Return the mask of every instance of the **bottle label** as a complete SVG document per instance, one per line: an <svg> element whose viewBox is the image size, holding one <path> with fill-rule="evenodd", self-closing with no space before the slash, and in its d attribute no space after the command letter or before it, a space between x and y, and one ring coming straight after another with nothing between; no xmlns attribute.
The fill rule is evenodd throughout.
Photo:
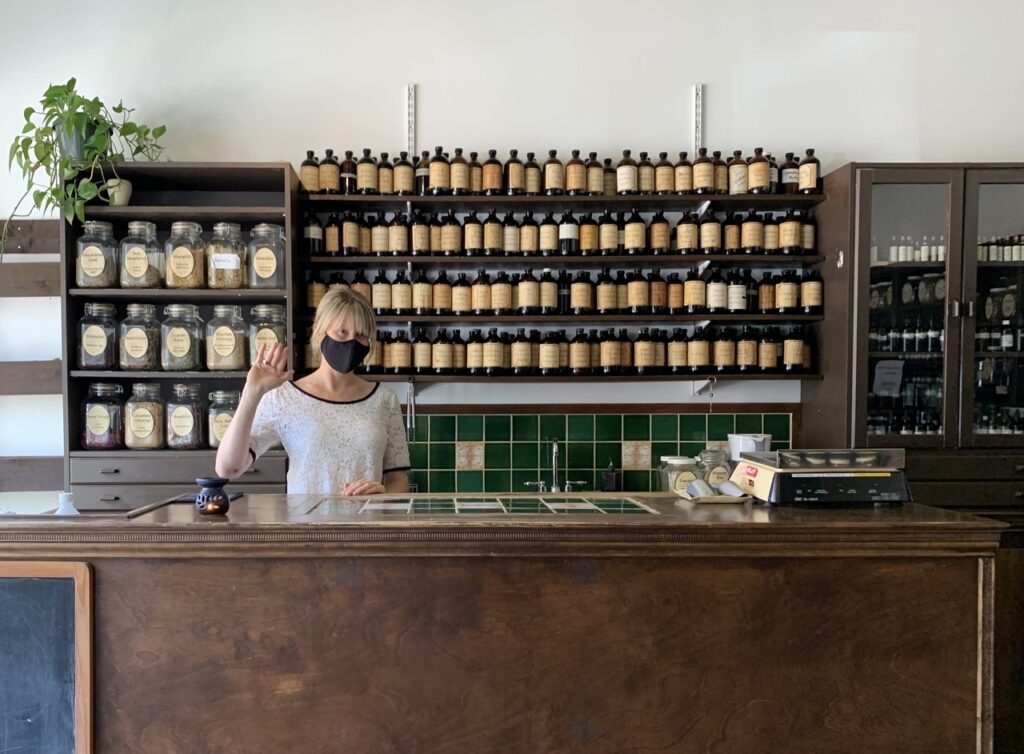
<svg viewBox="0 0 1024 754"><path fill-rule="evenodd" d="M503 240L503 226L499 223L490 222L483 225L483 248L493 250L502 248ZM467 248L469 248L468 240L467 242Z"/></svg>
<svg viewBox="0 0 1024 754"><path fill-rule="evenodd" d="M618 247L618 228L616 224L612 223L606 223L599 226L599 241L600 249L605 250L616 250Z"/></svg>
<svg viewBox="0 0 1024 754"><path fill-rule="evenodd" d="M708 308L726 308L727 304L727 287L725 283L719 282L707 283L706 289L707 303Z"/></svg>
<svg viewBox="0 0 1024 754"><path fill-rule="evenodd" d="M519 341L511 343L511 366L514 368L530 368L532 365L532 351L530 342Z"/></svg>
<svg viewBox="0 0 1024 754"><path fill-rule="evenodd" d="M797 220L783 221L780 225L780 243L782 248L800 247L801 243L801 223Z"/></svg>
<svg viewBox="0 0 1024 754"><path fill-rule="evenodd" d="M778 344L774 342L761 342L758 347L758 366L762 369L775 369L778 364Z"/></svg>
<svg viewBox="0 0 1024 754"><path fill-rule="evenodd" d="M541 182L541 172L539 168L532 167L525 170L525 190L527 194L540 194L542 189Z"/></svg>
<svg viewBox="0 0 1024 754"><path fill-rule="evenodd" d="M432 346L429 342L415 342L412 347L413 355L413 365L417 367L422 367L431 368Z"/></svg>
<svg viewBox="0 0 1024 754"><path fill-rule="evenodd" d="M647 166L637 169L638 181L639 190L643 193L651 193L654 189L654 168Z"/></svg>
<svg viewBox="0 0 1024 754"><path fill-rule="evenodd" d="M545 224L540 226L540 250L558 250L558 242L559 226L550 224Z"/></svg>
<svg viewBox="0 0 1024 754"><path fill-rule="evenodd" d="M184 357L189 351L191 347L191 337L188 331L184 328L175 326L170 329L166 337L165 341L168 352L175 357Z"/></svg>
<svg viewBox="0 0 1024 754"><path fill-rule="evenodd" d="M526 185L526 181L523 163L508 163L507 168L508 174L507 178L508 182L508 189L513 190L523 190Z"/></svg>
<svg viewBox="0 0 1024 754"><path fill-rule="evenodd" d="M700 248L721 248L721 225L717 222L712 221L704 223L699 226L700 230Z"/></svg>
<svg viewBox="0 0 1024 754"><path fill-rule="evenodd" d="M453 351L451 343L434 343L432 347L430 359L431 365L436 369L451 369L453 365Z"/></svg>
<svg viewBox="0 0 1024 754"><path fill-rule="evenodd" d="M532 225L522 225L519 230L520 234L519 239L519 249L522 254L537 253L539 246L539 227Z"/></svg>
<svg viewBox="0 0 1024 754"><path fill-rule="evenodd" d="M266 247L257 250L253 257L252 266L253 270L258 277L262 279L268 279L272 277L277 270L277 257L273 250Z"/></svg>
<svg viewBox="0 0 1024 754"><path fill-rule="evenodd" d="M634 365L640 367L652 367L656 365L655 343L648 341L644 341L635 343L634 354Z"/></svg>
<svg viewBox="0 0 1024 754"><path fill-rule="evenodd" d="M815 247L815 225L803 224L801 228L801 245L804 250L813 251Z"/></svg>
<svg viewBox="0 0 1024 754"><path fill-rule="evenodd" d="M340 167L337 163L329 162L324 162L319 165L319 181L322 189L331 189L338 190L340 186Z"/></svg>
<svg viewBox="0 0 1024 754"><path fill-rule="evenodd" d="M796 283L790 282L781 282L776 285L775 295L776 303L776 308L793 308L798 306L799 287Z"/></svg>
<svg viewBox="0 0 1024 754"><path fill-rule="evenodd" d="M614 367L621 365L621 350L619 342L612 340L603 340L600 344L600 365L603 367Z"/></svg>
<svg viewBox="0 0 1024 754"><path fill-rule="evenodd" d="M727 288L727 306L730 311L741 311L746 309L746 287L742 284L729 284Z"/></svg>
<svg viewBox="0 0 1024 754"><path fill-rule="evenodd" d="M697 279L695 280L686 280L684 283L684 306L702 306L706 305L706 284L703 280Z"/></svg>
<svg viewBox="0 0 1024 754"><path fill-rule="evenodd" d="M392 344L392 366L399 369L411 367L412 353L412 349L411 344L407 341L397 341Z"/></svg>
<svg viewBox="0 0 1024 754"><path fill-rule="evenodd" d="M566 166L566 188L570 190L585 191L587 186L587 179L586 170L583 164L578 163L574 163Z"/></svg>
<svg viewBox="0 0 1024 754"><path fill-rule="evenodd" d="M773 166L769 168L770 183L777 184L779 180L779 169Z"/></svg>
<svg viewBox="0 0 1024 754"><path fill-rule="evenodd" d="M665 282L660 280L649 281L650 299L651 307L660 308L667 306L667 286Z"/></svg>
<svg viewBox="0 0 1024 754"><path fill-rule="evenodd" d="M781 171L783 184L799 184L800 177L798 168L786 168Z"/></svg>
<svg viewBox="0 0 1024 754"><path fill-rule="evenodd" d="M472 288L468 286L457 286L452 288L452 307L455 312L466 312L472 310Z"/></svg>
<svg viewBox="0 0 1024 754"><path fill-rule="evenodd" d="M756 341L750 340L741 340L737 345L737 352L736 356L737 364L741 366L754 366L757 361L757 345Z"/></svg>
<svg viewBox="0 0 1024 754"><path fill-rule="evenodd" d="M492 308L491 297L491 287L489 283L473 284L471 290L471 296L472 308L478 310L489 310Z"/></svg>
<svg viewBox="0 0 1024 754"><path fill-rule="evenodd" d="M401 225L397 226L390 226L388 229L388 247L389 251L394 252L403 253L408 251L408 234L405 226Z"/></svg>
<svg viewBox="0 0 1024 754"><path fill-rule="evenodd" d="M429 184L431 188L437 188L446 189L450 188L450 169L447 163L440 161L436 161L429 164Z"/></svg>
<svg viewBox="0 0 1024 754"><path fill-rule="evenodd" d="M82 346L84 351L91 356L98 356L103 353L107 346L107 337L102 327L95 325L88 325L82 333Z"/></svg>
<svg viewBox="0 0 1024 754"><path fill-rule="evenodd" d="M716 190L723 193L728 191L729 180L728 173L728 169L727 165L716 165L714 168L714 186Z"/></svg>
<svg viewBox="0 0 1024 754"><path fill-rule="evenodd" d="M130 277L138 279L142 277L147 271L149 267L149 260L145 249L136 246L128 249L125 255L124 262L124 268ZM231 257L237 261L238 255L225 255Z"/></svg>
<svg viewBox="0 0 1024 754"><path fill-rule="evenodd" d="M548 343L544 343L540 344L539 365L541 369L556 369L560 366L559 353L559 348L558 344Z"/></svg>
<svg viewBox="0 0 1024 754"><path fill-rule="evenodd" d="M432 308L433 304L432 287L429 283L414 283L412 287L412 306L417 309L427 309Z"/></svg>
<svg viewBox="0 0 1024 754"><path fill-rule="evenodd" d="M522 309L528 307L533 308L540 306L540 297L539 284L535 281L520 281L517 287L518 289L517 295L519 305Z"/></svg>
<svg viewBox="0 0 1024 754"><path fill-rule="evenodd" d="M412 286L407 283L397 283L392 286L392 305L394 309L407 310L412 308Z"/></svg>
<svg viewBox="0 0 1024 754"><path fill-rule="evenodd" d="M416 178L422 178L427 177L429 182L429 168L422 168L416 167L414 173Z"/></svg>
<svg viewBox="0 0 1024 754"><path fill-rule="evenodd" d="M461 229L458 225L450 224L441 227L441 246L443 251L461 251L462 247L462 234Z"/></svg>
<svg viewBox="0 0 1024 754"><path fill-rule="evenodd" d="M769 167L769 162L755 162L747 166L747 178L748 188L753 189L768 189L770 180Z"/></svg>
<svg viewBox="0 0 1024 754"><path fill-rule="evenodd" d="M598 285L596 290L597 308L602 311L614 310L617 306L616 285L607 282L606 284Z"/></svg>
<svg viewBox="0 0 1024 754"><path fill-rule="evenodd" d="M481 179L481 190L489 190L500 191L502 188L502 168L500 164L491 163L487 163L482 166Z"/></svg>
<svg viewBox="0 0 1024 754"><path fill-rule="evenodd" d="M598 226L588 223L580 226L580 250L595 251L599 249L599 233Z"/></svg>
<svg viewBox="0 0 1024 754"><path fill-rule="evenodd" d="M512 288L510 283L496 283L491 286L491 307L496 310L512 308Z"/></svg>
<svg viewBox="0 0 1024 754"><path fill-rule="evenodd" d="M637 281L630 281L627 286L627 305L630 307L642 307L650 305L649 286L646 280L639 280Z"/></svg>
<svg viewBox="0 0 1024 754"><path fill-rule="evenodd" d="M579 226L572 223L565 223L558 226L558 230L559 240L579 240Z"/></svg>
<svg viewBox="0 0 1024 754"><path fill-rule="evenodd" d="M451 163L449 172L450 178L451 188L458 189L468 190L470 186L469 167L467 163Z"/></svg>
<svg viewBox="0 0 1024 754"><path fill-rule="evenodd" d="M629 165L617 166L616 173L616 189L618 193L623 193L629 191L635 191L637 187L638 178L636 166Z"/></svg>
<svg viewBox="0 0 1024 754"><path fill-rule="evenodd" d="M687 366L687 342L673 341L668 344L668 366L674 367Z"/></svg>
<svg viewBox="0 0 1024 754"><path fill-rule="evenodd" d="M452 360L453 368L457 370L465 369L467 365L467 347L463 344L453 344L452 349Z"/></svg>
<svg viewBox="0 0 1024 754"><path fill-rule="evenodd" d="M674 168L675 191L680 192L688 192L693 190L694 186L694 174L692 165L681 165Z"/></svg>
<svg viewBox="0 0 1024 754"><path fill-rule="evenodd" d="M372 163L363 163L357 164L357 189L368 189L377 190L378 186L377 177L378 173L377 166Z"/></svg>
<svg viewBox="0 0 1024 754"><path fill-rule="evenodd" d="M574 369L588 369L591 367L590 360L590 344L586 342L578 343L573 342L569 346L569 366Z"/></svg>
<svg viewBox="0 0 1024 754"><path fill-rule="evenodd" d="M712 162L693 164L692 175L693 173L693 186L695 190L704 189L714 189L714 167Z"/></svg>
<svg viewBox="0 0 1024 754"><path fill-rule="evenodd" d="M589 309L593 307L593 286L588 282L575 282L571 284L570 295L570 306L574 309L578 308Z"/></svg>
<svg viewBox="0 0 1024 754"><path fill-rule="evenodd" d="M602 167L598 164L587 169L587 182L586 189L588 193L595 195L601 195L604 191L604 172Z"/></svg>
<svg viewBox="0 0 1024 754"><path fill-rule="evenodd" d="M650 224L650 236L651 240L650 245L652 249L668 249L670 245L670 233L668 223L658 222Z"/></svg>
<svg viewBox="0 0 1024 754"><path fill-rule="evenodd" d="M391 308L391 284L386 283L374 283L372 286L372 305L374 309L382 309L386 310Z"/></svg>
<svg viewBox="0 0 1024 754"><path fill-rule="evenodd" d="M729 181L729 194L743 194L747 193L747 186L748 172L746 163L742 163L728 167Z"/></svg>
<svg viewBox="0 0 1024 754"><path fill-rule="evenodd" d="M709 349L709 342L702 340L691 340L687 345L687 361L690 366L706 366L710 364Z"/></svg>
<svg viewBox="0 0 1024 754"><path fill-rule="evenodd" d="M545 189L565 189L563 164L556 162L544 164L544 183Z"/></svg>
<svg viewBox="0 0 1024 754"><path fill-rule="evenodd" d="M333 226L328 226L324 229L325 239L324 237L325 249L328 253L337 253L340 249L340 230L338 226L332 225Z"/></svg>
<svg viewBox="0 0 1024 754"><path fill-rule="evenodd" d="M394 184L394 171L391 169L380 169L378 172L378 185L379 193L389 195L395 193Z"/></svg>
<svg viewBox="0 0 1024 754"><path fill-rule="evenodd" d="M178 406L171 412L169 424L173 435L179 437L185 437L192 433L195 426L195 419L192 411L188 408L184 406Z"/></svg>
<svg viewBox="0 0 1024 754"><path fill-rule="evenodd" d="M762 248L764 244L764 227L762 223L755 221L751 221L742 223L741 232L741 239L740 243L743 248Z"/></svg>
<svg viewBox="0 0 1024 754"><path fill-rule="evenodd" d="M122 338L122 345L126 353L131 357L135 359L139 359L146 355L149 348L149 339L143 329L139 327L130 327Z"/></svg>
<svg viewBox="0 0 1024 754"><path fill-rule="evenodd" d="M603 171L604 175L604 181L603 179L604 186L603 195L608 196L612 196L616 195L617 181L617 177L614 170Z"/></svg>
<svg viewBox="0 0 1024 754"><path fill-rule="evenodd" d="M209 339L209 343L217 355L224 357L230 356L235 351L236 345L236 336L230 327L222 325L216 328Z"/></svg>
<svg viewBox="0 0 1024 754"><path fill-rule="evenodd" d="M689 250L698 248L698 226L691 223L684 223L676 226L676 242L678 250Z"/></svg>
<svg viewBox="0 0 1024 754"><path fill-rule="evenodd" d="M312 224L304 227L303 236L306 239L323 240L323 229L320 225Z"/></svg>
<svg viewBox="0 0 1024 754"><path fill-rule="evenodd" d="M453 302L452 287L448 284L433 284L432 289L433 306L435 310L448 311L453 311Z"/></svg>
<svg viewBox="0 0 1024 754"><path fill-rule="evenodd" d="M359 233L360 229L358 223L350 221L345 221L342 226L342 243L345 248L350 249L357 249L359 246ZM414 236L416 231L414 226Z"/></svg>
<svg viewBox="0 0 1024 754"><path fill-rule="evenodd" d="M714 364L717 366L723 366L730 367L736 365L736 345L734 341L728 340L719 340L714 342Z"/></svg>
<svg viewBox="0 0 1024 754"><path fill-rule="evenodd" d="M154 432L156 425L155 419L151 411L144 407L137 407L131 409L128 413L130 414L128 423L129 431L134 438L141 440L147 438Z"/></svg>
<svg viewBox="0 0 1024 754"><path fill-rule="evenodd" d="M354 283L351 287L352 292L360 296L369 303L372 298L371 287L369 284L361 283Z"/></svg>
<svg viewBox="0 0 1024 754"><path fill-rule="evenodd" d="M388 251L389 235L388 226L380 225L372 228L370 241L371 251L382 253Z"/></svg>
<svg viewBox="0 0 1024 754"><path fill-rule="evenodd" d="M809 190L815 190L817 186L817 163L804 163L799 166L799 183L798 187L800 191Z"/></svg>
<svg viewBox="0 0 1024 754"><path fill-rule="evenodd" d="M655 191L659 192L671 192L675 190L675 175L673 167L669 166L664 166L655 168Z"/></svg>
<svg viewBox="0 0 1024 754"><path fill-rule="evenodd" d="M633 343L627 339L619 343L620 351L620 367L629 367L633 366Z"/></svg>
<svg viewBox="0 0 1024 754"><path fill-rule="evenodd" d="M734 250L740 248L740 227L734 224L725 225L725 249Z"/></svg>
<svg viewBox="0 0 1024 754"><path fill-rule="evenodd" d="M624 240L625 248L630 249L641 249L645 248L646 225L642 222L633 222L625 224L625 236Z"/></svg>
<svg viewBox="0 0 1024 754"><path fill-rule="evenodd" d="M821 281L813 280L801 282L801 289L800 298L803 306L821 306L823 297L823 286Z"/></svg>
<svg viewBox="0 0 1024 754"><path fill-rule="evenodd" d="M670 310L680 310L684 305L684 284L677 282L667 284L667 304Z"/></svg>
<svg viewBox="0 0 1024 754"><path fill-rule="evenodd" d="M783 360L786 365L803 365L803 352L804 344L802 340L796 339L791 339L787 338L784 342L783 353Z"/></svg>
<svg viewBox="0 0 1024 754"><path fill-rule="evenodd" d="M111 423L109 411L104 405L91 405L86 413L86 427L89 433L97 437L105 435L109 430Z"/></svg>
<svg viewBox="0 0 1024 754"><path fill-rule="evenodd" d="M405 165L400 165L395 167L393 175L394 189L396 192L411 193L415 190L415 172L411 166Z"/></svg>
<svg viewBox="0 0 1024 754"><path fill-rule="evenodd" d="M305 191L312 193L318 193L320 190L320 171L318 165L303 165L300 169L300 180Z"/></svg>
<svg viewBox="0 0 1024 754"><path fill-rule="evenodd" d="M168 268L176 277L184 279L191 275L195 266L195 258L191 248L183 246L179 246L173 250L168 261Z"/></svg>
<svg viewBox="0 0 1024 754"><path fill-rule="evenodd" d="M778 250L780 247L780 239L779 226L776 224L772 224L764 226L764 248L766 251L771 250Z"/></svg>
<svg viewBox="0 0 1024 754"><path fill-rule="evenodd" d="M557 283L553 282L545 281L540 283L540 306L546 308L557 307L558 303L558 294Z"/></svg>
<svg viewBox="0 0 1024 754"><path fill-rule="evenodd" d="M758 286L758 306L761 311L767 311L775 308L775 285L770 283L765 284L763 283Z"/></svg>

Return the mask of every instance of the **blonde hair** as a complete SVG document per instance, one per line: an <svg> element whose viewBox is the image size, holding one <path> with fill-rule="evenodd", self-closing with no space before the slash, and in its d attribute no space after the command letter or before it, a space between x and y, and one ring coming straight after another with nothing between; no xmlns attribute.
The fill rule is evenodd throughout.
<svg viewBox="0 0 1024 754"><path fill-rule="evenodd" d="M376 345L376 321L372 308L363 296L346 288L332 288L324 296L316 309L311 340L314 348L318 351L326 330L332 325L351 317L356 335L365 336L371 349Z"/></svg>

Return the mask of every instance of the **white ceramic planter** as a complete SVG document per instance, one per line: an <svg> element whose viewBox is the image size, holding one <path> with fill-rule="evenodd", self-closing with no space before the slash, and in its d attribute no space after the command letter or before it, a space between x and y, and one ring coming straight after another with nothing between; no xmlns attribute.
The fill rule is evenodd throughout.
<svg viewBox="0 0 1024 754"><path fill-rule="evenodd" d="M132 192L132 183L126 179L111 179L106 182L106 186L110 199L111 206L125 206L129 204Z"/></svg>

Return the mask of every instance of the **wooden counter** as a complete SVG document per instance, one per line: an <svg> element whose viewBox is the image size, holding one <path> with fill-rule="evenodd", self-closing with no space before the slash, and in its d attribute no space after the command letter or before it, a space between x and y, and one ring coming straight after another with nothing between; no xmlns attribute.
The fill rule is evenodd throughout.
<svg viewBox="0 0 1024 754"><path fill-rule="evenodd" d="M992 566L1002 524L918 505L830 510L741 506L682 506L669 496L629 495L652 513L416 514L361 510L361 501L266 494L239 499L225 519L201 517L189 504L164 505L130 517L64 519L25 517L0 522L0 559L89 562L94 574L96 752L616 752L632 750L742 752L991 752ZM621 497L581 493L566 502Z"/></svg>

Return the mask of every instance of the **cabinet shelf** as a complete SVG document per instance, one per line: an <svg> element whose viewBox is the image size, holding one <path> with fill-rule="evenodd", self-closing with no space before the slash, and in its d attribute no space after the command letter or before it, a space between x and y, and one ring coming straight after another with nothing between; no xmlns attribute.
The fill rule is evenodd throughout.
<svg viewBox="0 0 1024 754"><path fill-rule="evenodd" d="M759 374L720 373L712 371L677 375L668 374L648 375L617 375L613 376L597 375L574 376L570 375L546 376L534 375L522 376L508 375L496 376L474 375L453 375L365 374L359 375L370 381L389 382L440 383L509 382L527 383L588 382L605 382L610 383L644 381L685 381L702 380L713 377L720 381L821 380L821 374Z"/></svg>
<svg viewBox="0 0 1024 754"><path fill-rule="evenodd" d="M593 212L606 209L614 211L627 211L635 208L641 212L697 210L708 201L712 210L770 210L807 209L819 204L825 200L824 194L802 195L643 195L621 196L430 196L299 195L299 206L319 212L337 209L400 211L408 208L463 212L488 210L521 211L557 209L589 211Z"/></svg>
<svg viewBox="0 0 1024 754"><path fill-rule="evenodd" d="M674 323L709 321L714 322L735 322L757 324L777 324L819 322L824 318L820 315L793 314L795 315L739 313L735 314L688 314L666 315L636 314L601 315L524 315L520 314L506 315L470 315L466 316L446 315L380 315L375 318L379 325L394 324L477 324L550 324L554 325L589 324L656 324L670 325ZM298 319L312 321L312 314L302 315Z"/></svg>
<svg viewBox="0 0 1024 754"><path fill-rule="evenodd" d="M287 297L287 291L283 289L178 289L156 288L145 289L141 288L72 288L68 290L68 296L82 298L107 299L111 298L176 302L239 301L284 301Z"/></svg>
<svg viewBox="0 0 1024 754"><path fill-rule="evenodd" d="M125 206L87 205L85 211L87 219L108 220L141 220L173 222L178 221L221 221L256 222L274 220L282 221L286 214L286 208L282 206L232 206L228 205L212 206L189 205L175 206L157 206L131 205Z"/></svg>
<svg viewBox="0 0 1024 754"><path fill-rule="evenodd" d="M974 352L974 358L977 359L996 358L1017 359L1024 358L1024 352L1020 351L1009 351L995 350L993 351L986 351Z"/></svg>
<svg viewBox="0 0 1024 754"><path fill-rule="evenodd" d="M871 271L890 269L945 269L946 262L935 261L935 262L930 261L928 262L904 262L882 263L872 263L870 267Z"/></svg>
<svg viewBox="0 0 1024 754"><path fill-rule="evenodd" d="M368 255L350 256L334 256L316 255L305 258L314 265L339 268L362 267L404 266L410 264L417 266L446 266L463 268L529 266L535 268L590 267L596 269L603 267L626 264L645 266L653 264L668 267L696 266L705 263L724 263L755 267L805 266L820 263L824 258L819 255L796 256L779 255L716 254L712 255L687 254L683 255L674 253L658 255L646 254L642 255L544 256L537 255L521 256L435 256L431 255L373 256Z"/></svg>
<svg viewBox="0 0 1024 754"><path fill-rule="evenodd" d="M245 380L248 371L140 371L118 370L71 370L68 375L72 378L81 378L97 380L119 379L130 380L150 380L155 379L173 381L198 380L212 379L219 380Z"/></svg>
<svg viewBox="0 0 1024 754"><path fill-rule="evenodd" d="M943 352L916 352L894 351L871 351L867 353L869 358L890 359L934 359L939 360L945 357Z"/></svg>
<svg viewBox="0 0 1024 754"><path fill-rule="evenodd" d="M977 263L978 267L984 267L997 268L1002 267L1017 268L1024 267L1024 261L979 261Z"/></svg>

